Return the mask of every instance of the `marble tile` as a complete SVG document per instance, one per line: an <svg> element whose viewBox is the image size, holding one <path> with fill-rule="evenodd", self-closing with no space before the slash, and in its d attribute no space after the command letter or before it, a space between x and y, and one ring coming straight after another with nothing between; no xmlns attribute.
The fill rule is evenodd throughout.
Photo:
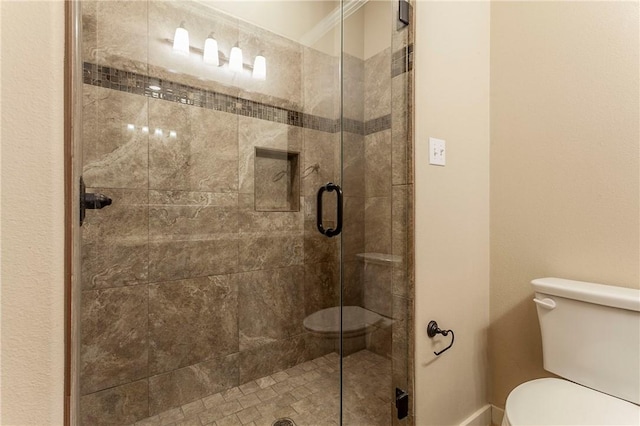
<svg viewBox="0 0 640 426"><path fill-rule="evenodd" d="M342 236L342 260L348 262L357 260L356 255L365 251L365 199L361 197L352 197L348 196L344 198L344 222Z"/></svg>
<svg viewBox="0 0 640 426"><path fill-rule="evenodd" d="M387 254L391 252L391 197L366 198L365 211L365 249L367 253L382 253Z"/></svg>
<svg viewBox="0 0 640 426"><path fill-rule="evenodd" d="M302 80L304 103L303 112L329 118L337 118L339 114L340 100L340 86L339 61L338 57L329 55L314 49L305 46L303 49L303 65Z"/></svg>
<svg viewBox="0 0 640 426"><path fill-rule="evenodd" d="M237 271L238 257L238 243L237 239L238 221L238 196L234 193L218 193L171 191L150 191L149 225L150 245L150 280L153 282L231 273Z"/></svg>
<svg viewBox="0 0 640 426"><path fill-rule="evenodd" d="M146 282L148 275L148 246L146 242L137 243L126 241L114 241L110 243L100 242L93 243L89 242L83 242L82 251L82 286L84 290L100 289L140 284Z"/></svg>
<svg viewBox="0 0 640 426"><path fill-rule="evenodd" d="M285 231L289 232L298 231L302 232L303 228L303 211L281 212L273 212L255 211L254 206L254 198L253 194L239 194L239 231L241 234L248 233L273 232Z"/></svg>
<svg viewBox="0 0 640 426"><path fill-rule="evenodd" d="M364 280L363 285L364 289L363 296L363 307L386 317L391 317L392 313L391 297L392 295L392 266L389 264L379 264L370 262L366 262L364 266Z"/></svg>
<svg viewBox="0 0 640 426"><path fill-rule="evenodd" d="M260 233L254 234L244 233L239 236L239 271L245 271L268 270L302 264L304 260L304 240L302 232L280 232L276 235L269 233Z"/></svg>
<svg viewBox="0 0 640 426"><path fill-rule="evenodd" d="M134 285L146 282L148 275L148 192L144 190L136 190L101 188L88 188L86 192L95 192L104 194L112 198L113 204L101 210L87 210L85 221L82 227L82 286L83 290Z"/></svg>
<svg viewBox="0 0 640 426"><path fill-rule="evenodd" d="M339 262L340 238L330 238L321 234L317 229L317 222L314 220L305 222L304 245L304 263L317 263L324 262L335 263ZM326 228L332 228L336 226L334 222L325 220L323 223Z"/></svg>
<svg viewBox="0 0 640 426"><path fill-rule="evenodd" d="M342 73L343 83L343 116L347 118L362 121L365 119L364 109L365 89L365 64L362 59L343 53L343 69Z"/></svg>
<svg viewBox="0 0 640 426"><path fill-rule="evenodd" d="M115 188L136 188L147 189L148 181L148 149L149 135L142 130L148 123L148 101L145 97L100 87L83 84L83 176L87 186Z"/></svg>
<svg viewBox="0 0 640 426"><path fill-rule="evenodd" d="M211 234L235 234L238 230L238 195L234 193L218 193L175 191L156 191L152 190L149 194L149 235L153 240L163 236L186 237L195 235L199 236Z"/></svg>
<svg viewBox="0 0 640 426"><path fill-rule="evenodd" d="M79 402L80 408L80 425L87 426L126 424L132 424L141 419L145 418L149 415L148 398L148 381L145 379L123 385L114 387L101 391L85 395L81 397Z"/></svg>
<svg viewBox="0 0 640 426"><path fill-rule="evenodd" d="M255 95L264 95L286 101L289 105L283 105L299 111L302 105L302 65L303 61L302 46L294 41L240 20L239 27L239 45L242 49L246 63L253 65L253 59L261 53L267 60L267 73L266 80L262 81L251 78L244 78L243 84L247 98L259 101L265 101L264 97Z"/></svg>
<svg viewBox="0 0 640 426"><path fill-rule="evenodd" d="M238 187L238 174L237 115L160 100L150 99L149 104L149 182L151 189L219 192L235 192Z"/></svg>
<svg viewBox="0 0 640 426"><path fill-rule="evenodd" d="M363 300L363 270L364 264L358 260L354 260L342 263L343 285L343 304L346 306L362 306Z"/></svg>
<svg viewBox="0 0 640 426"><path fill-rule="evenodd" d="M132 1L85 1L82 6L82 52L83 60L127 70L139 72L146 71L148 31L148 3L154 2Z"/></svg>
<svg viewBox="0 0 640 426"><path fill-rule="evenodd" d="M335 159L339 152L339 133L330 133L309 129L304 129L304 159L302 177L302 187L303 195L308 196L315 196L319 188L329 182L337 183L340 176L340 169L336 165Z"/></svg>
<svg viewBox="0 0 640 426"><path fill-rule="evenodd" d="M254 118L240 116L238 119L238 139L237 141L239 153L238 161L239 187L239 192L245 194L250 194L254 193L254 176L255 148L259 147L294 152L301 152L303 147L303 134L301 128Z"/></svg>
<svg viewBox="0 0 640 426"><path fill-rule="evenodd" d="M407 121L407 139L408 139L406 151L407 183L412 185L414 182L414 155L415 145L413 128L415 119L413 110L414 96L413 92L414 78L414 74L412 70L406 74L408 74L408 88L407 92L409 97L408 104L409 106L407 116L409 117Z"/></svg>
<svg viewBox="0 0 640 426"><path fill-rule="evenodd" d="M409 182L408 151L411 140L408 133L411 117L408 111L408 104L409 100L408 91L408 72L392 79L391 142L391 162L392 182L394 185L405 184Z"/></svg>
<svg viewBox="0 0 640 426"><path fill-rule="evenodd" d="M240 352L240 382L245 382L259 378L293 366L307 360L307 344L304 335L299 335L286 339L273 341L269 343Z"/></svg>
<svg viewBox="0 0 640 426"><path fill-rule="evenodd" d="M150 241L149 254L149 282L157 282L207 276L228 274L236 272L238 268L238 242L236 234L210 234L206 235L191 235L183 238L159 237Z"/></svg>
<svg viewBox="0 0 640 426"><path fill-rule="evenodd" d="M304 272L304 293L305 315L306 316L323 309L340 305L340 285L338 263L334 262L332 263L322 263L306 264Z"/></svg>
<svg viewBox="0 0 640 426"><path fill-rule="evenodd" d="M147 285L134 286L88 291L83 292L81 304L80 393L83 395L130 382L146 377L148 369L148 337L147 311L148 295Z"/></svg>
<svg viewBox="0 0 640 426"><path fill-rule="evenodd" d="M401 388L406 389L408 385L408 378L409 372L408 367L409 347L408 343L410 338L408 325L409 317L409 301L403 297L393 296L393 323L391 327L392 331L392 371L393 385Z"/></svg>
<svg viewBox="0 0 640 426"><path fill-rule="evenodd" d="M306 333L304 336L306 348L305 349L305 360L310 360L333 353L337 353L335 347L330 340L323 337L319 338L310 333ZM334 365L337 366L337 363Z"/></svg>
<svg viewBox="0 0 640 426"><path fill-rule="evenodd" d="M185 404L180 408L185 418L190 418L196 415L205 410L205 406L202 399L198 399L190 403ZM213 395L218 395L217 393Z"/></svg>
<svg viewBox="0 0 640 426"><path fill-rule="evenodd" d="M407 274L407 297L410 299L414 299L415 295L415 261L416 263L415 254L415 210L414 206L415 200L412 195L409 199L408 215L407 238L408 255L407 256L407 266L406 270ZM409 189L410 193L414 194L416 192L410 184Z"/></svg>
<svg viewBox="0 0 640 426"><path fill-rule="evenodd" d="M149 377L149 405L150 415L154 415L173 407L178 407L201 398L233 387L238 385L238 354L232 354L222 358L209 360L170 372Z"/></svg>
<svg viewBox="0 0 640 426"><path fill-rule="evenodd" d="M365 189L366 197L389 197L391 192L392 157L391 142L391 130L385 130L365 136L364 148L365 154Z"/></svg>
<svg viewBox="0 0 640 426"><path fill-rule="evenodd" d="M391 53L390 48L387 48L366 60L364 66L364 118L368 120L391 113Z"/></svg>
<svg viewBox="0 0 640 426"><path fill-rule="evenodd" d="M238 298L239 308L238 323L240 339L240 350L244 351L255 348L259 348L267 344L299 334L303 331L302 322L304 315L304 269L300 266L266 271L259 271L239 274L239 293ZM264 371L257 377L262 377L274 371Z"/></svg>
<svg viewBox="0 0 640 426"><path fill-rule="evenodd" d="M200 362L210 358L218 358L238 351L238 327L237 322L238 310L238 284L236 275L221 275L149 285L149 372L153 375Z"/></svg>
<svg viewBox="0 0 640 426"><path fill-rule="evenodd" d="M392 331L390 327L381 327L375 329L370 333L366 335L366 346L367 350L390 359L392 352Z"/></svg>
<svg viewBox="0 0 640 426"><path fill-rule="evenodd" d="M365 197L365 155L364 136L345 133L343 136L343 151L342 174L342 185L344 190L348 195L353 197L358 196Z"/></svg>
<svg viewBox="0 0 640 426"><path fill-rule="evenodd" d="M394 186L392 190L392 254L398 258L399 262L393 264L392 283L392 293L406 297L408 293L408 258L410 251L408 246L409 242L409 225L411 221L409 207L409 198L413 195L410 191L410 187L403 185L399 186Z"/></svg>

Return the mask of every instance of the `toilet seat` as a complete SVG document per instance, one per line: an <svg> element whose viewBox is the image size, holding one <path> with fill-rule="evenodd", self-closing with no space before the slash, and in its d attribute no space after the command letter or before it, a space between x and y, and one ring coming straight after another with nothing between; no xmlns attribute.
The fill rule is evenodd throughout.
<svg viewBox="0 0 640 426"><path fill-rule="evenodd" d="M515 388L508 396L502 426L537 425L640 425L640 406L565 380L553 378L545 378L530 381L522 384Z"/></svg>

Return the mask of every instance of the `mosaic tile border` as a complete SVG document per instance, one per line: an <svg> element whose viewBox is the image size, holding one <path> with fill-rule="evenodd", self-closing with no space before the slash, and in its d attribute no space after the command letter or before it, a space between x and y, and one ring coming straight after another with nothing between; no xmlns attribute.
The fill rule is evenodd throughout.
<svg viewBox="0 0 640 426"><path fill-rule="evenodd" d="M387 130L391 128L391 114L387 114L387 115L372 119L364 123L364 135L368 135L382 131Z"/></svg>
<svg viewBox="0 0 640 426"><path fill-rule="evenodd" d="M412 70L413 68L413 44L409 44L409 45L393 53L392 58L392 78Z"/></svg>
<svg viewBox="0 0 640 426"><path fill-rule="evenodd" d="M283 108L255 101L195 87L130 71L126 71L111 67L84 62L83 67L83 82L86 84L177 103L215 110L289 125L331 133L336 133L341 130L340 119L332 119ZM366 122L345 118L342 122L342 131L360 135L367 135L391 128L391 118L390 114ZM399 61L406 57L407 49L400 49L406 56L398 56ZM394 62L396 57L397 51L394 55Z"/></svg>

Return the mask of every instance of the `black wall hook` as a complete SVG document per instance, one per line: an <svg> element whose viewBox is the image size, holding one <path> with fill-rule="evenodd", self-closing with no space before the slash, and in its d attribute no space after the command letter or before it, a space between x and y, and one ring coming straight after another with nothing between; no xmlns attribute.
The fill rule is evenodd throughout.
<svg viewBox="0 0 640 426"><path fill-rule="evenodd" d="M431 320L428 324L427 329L427 333L430 338L432 338L438 334L443 334L441 335L446 336L450 333L452 338L450 343L447 347L440 351L433 353L437 356L443 353L452 347L455 339L453 330L441 330L438 326L437 321Z"/></svg>

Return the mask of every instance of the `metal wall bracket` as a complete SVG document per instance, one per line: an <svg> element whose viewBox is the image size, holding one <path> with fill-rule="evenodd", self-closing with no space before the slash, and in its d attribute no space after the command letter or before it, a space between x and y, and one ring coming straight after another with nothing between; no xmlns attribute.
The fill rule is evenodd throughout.
<svg viewBox="0 0 640 426"><path fill-rule="evenodd" d="M397 410L397 416L398 420L401 420L408 416L408 408L409 396L407 392L399 388L396 388L396 399L395 403Z"/></svg>
<svg viewBox="0 0 640 426"><path fill-rule="evenodd" d="M80 178L80 186L79 209L80 207L79 215L80 227L83 223L85 218L87 208L88 209L101 209L112 204L112 199L102 194L96 193L86 193L86 188L82 176Z"/></svg>
<svg viewBox="0 0 640 426"><path fill-rule="evenodd" d="M398 18L401 23L405 25L403 26L409 25L410 21L410 3L406 0L399 0Z"/></svg>

